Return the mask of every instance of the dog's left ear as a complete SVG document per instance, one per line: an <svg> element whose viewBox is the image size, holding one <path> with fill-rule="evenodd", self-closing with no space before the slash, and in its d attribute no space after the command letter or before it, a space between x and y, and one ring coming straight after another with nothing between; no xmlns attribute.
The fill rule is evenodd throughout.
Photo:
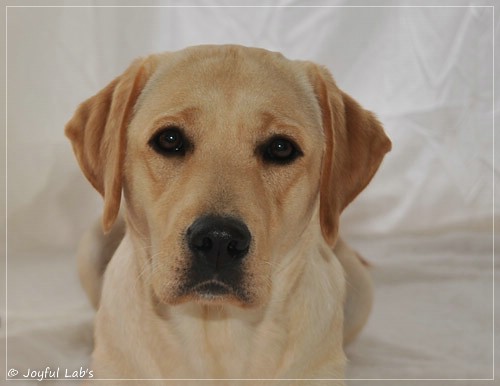
<svg viewBox="0 0 500 386"><path fill-rule="evenodd" d="M156 66L155 58L152 54L149 58L135 60L124 73L116 78L98 93L81 104L65 128L65 134L71 141L76 157L85 176L97 191L104 197L104 210L102 218L102 224L105 233L109 232L117 217L120 205L122 189L122 172L126 142L126 129L131 119L135 103L147 81Z"/></svg>
<svg viewBox="0 0 500 386"><path fill-rule="evenodd" d="M338 88L328 70L312 63L308 63L310 77L321 109L323 129L326 143L323 156L320 186L320 222L323 235L325 239L332 247L335 243L337 238L339 223L339 217L342 211L366 186L370 181L379 167L385 154L391 149L391 142L384 132L382 125L372 113L364 109L353 99Z"/></svg>

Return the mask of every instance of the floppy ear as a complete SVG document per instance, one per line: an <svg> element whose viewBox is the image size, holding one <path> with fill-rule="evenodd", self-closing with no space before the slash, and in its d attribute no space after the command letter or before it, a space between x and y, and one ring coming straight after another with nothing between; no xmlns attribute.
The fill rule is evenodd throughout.
<svg viewBox="0 0 500 386"><path fill-rule="evenodd" d="M131 119L135 103L147 80L154 69L154 61L150 57L145 59L139 59L133 62L128 69L97 94L81 104L65 128L65 134L70 139L77 159L84 174L93 186L104 197L104 210L102 221L104 231L108 233L117 217L120 205L122 188L122 171L126 141L126 129Z"/></svg>
<svg viewBox="0 0 500 386"><path fill-rule="evenodd" d="M382 125L372 113L364 109L353 99L338 88L328 70L313 64L309 74L313 77L314 89L320 105L326 146L324 150L320 186L320 222L324 238L331 246L335 244L338 231L340 213L366 186L370 181L380 165L384 156L391 148L391 142L384 132Z"/></svg>

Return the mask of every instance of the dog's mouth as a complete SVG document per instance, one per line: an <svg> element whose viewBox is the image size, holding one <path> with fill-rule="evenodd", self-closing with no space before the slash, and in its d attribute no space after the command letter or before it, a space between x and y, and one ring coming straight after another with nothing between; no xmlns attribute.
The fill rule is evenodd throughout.
<svg viewBox="0 0 500 386"><path fill-rule="evenodd" d="M192 288L191 292L201 297L210 299L230 295L235 291L227 284L217 280L209 280L204 282L203 282L196 285Z"/></svg>
<svg viewBox="0 0 500 386"><path fill-rule="evenodd" d="M232 304L246 307L252 303L249 295L238 285L229 283L217 277L213 277L208 279L190 283L183 286L178 297L179 303L193 301L193 302L205 305L217 305Z"/></svg>

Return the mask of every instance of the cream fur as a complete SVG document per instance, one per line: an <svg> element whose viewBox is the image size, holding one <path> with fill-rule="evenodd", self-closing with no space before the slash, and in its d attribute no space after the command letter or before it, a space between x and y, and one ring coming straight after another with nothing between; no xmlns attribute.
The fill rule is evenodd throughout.
<svg viewBox="0 0 500 386"><path fill-rule="evenodd" d="M80 106L66 129L83 172L104 198L105 208L102 223L109 235L101 235L95 225L84 237L78 253L80 275L84 287L97 310L92 365L96 378L111 378L110 385L121 385L120 379L158 379L157 384L169 384L159 379L219 379L205 384L232 385L238 382L220 379L270 379L251 382L255 385L275 385L273 379L339 379L328 384L343 385L346 361L342 345L354 339L368 318L373 297L369 274L354 251L337 238L339 214L372 178L390 144L376 118L339 90L326 70L309 62L289 61L277 53L236 46L203 46L136 60L122 75ZM191 258L183 235L196 218L208 213L235 216L245 222L252 235L252 246L244 261L241 287L247 297L229 296L206 298L194 294L181 298L179 294ZM304 155L287 166L265 164L257 151L259 144L277 134L294 138ZM158 154L147 144L159 129L171 126L181 127L194 145L184 157L170 157ZM307 380L286 384L308 385ZM121 205L126 226L118 212ZM144 384L138 380L128 384Z"/></svg>

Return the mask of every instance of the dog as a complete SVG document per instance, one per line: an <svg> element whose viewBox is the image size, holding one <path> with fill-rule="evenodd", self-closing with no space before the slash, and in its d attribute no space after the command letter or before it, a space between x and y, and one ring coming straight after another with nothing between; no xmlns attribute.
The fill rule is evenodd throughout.
<svg viewBox="0 0 500 386"><path fill-rule="evenodd" d="M82 284L96 310L94 348L90 362L96 379L110 379L109 384L121 384L119 380L157 379L158 384L166 384L165 379L206 379L214 385L233 385L237 379L255 379L254 385L272 385L274 379L290 379L289 384L307 385L311 379L336 379L331 384L344 385L346 359L343 347L357 335L368 318L372 302L372 286L367 268L357 254L338 237L340 213L372 179L391 143L375 116L338 88L327 69L311 62L289 60L279 53L233 45L191 47L177 52L156 54L134 61L129 68L93 97L81 104L65 128L83 173L104 200L102 219L84 235L77 254Z"/></svg>

